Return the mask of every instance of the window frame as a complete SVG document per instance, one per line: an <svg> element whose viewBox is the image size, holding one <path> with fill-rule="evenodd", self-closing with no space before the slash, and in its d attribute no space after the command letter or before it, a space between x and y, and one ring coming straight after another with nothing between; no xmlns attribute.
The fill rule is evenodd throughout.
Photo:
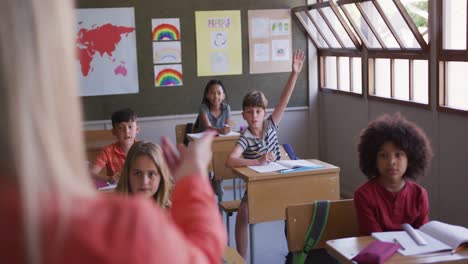
<svg viewBox="0 0 468 264"><path fill-rule="evenodd" d="M389 102L397 104L407 105L429 109L431 106L432 100L430 90L431 84L429 80L427 89L428 103L423 103L419 102L402 100L397 98L383 97L371 93L371 86L375 89L375 84L371 84L371 79L375 74L375 69L371 67L371 61L380 58L390 58L393 63L393 59L428 60L428 66L427 73L429 79L430 73L429 69L431 60L429 51L430 45L425 41L423 36L419 31L400 0L393 0L393 3L416 40L420 48L415 48L405 47L404 43L389 19L388 19L379 3L374 0L339 0L335 2L319 0L317 3L293 8L292 12L296 17L306 31L308 36L317 48L317 57L319 79L318 82L320 92L326 92L337 93L368 98L369 100L373 100ZM308 11L312 9L320 9L325 7L330 7L333 11L355 45L356 49L343 48L344 44L340 43L341 48L333 48L327 42L328 48L322 47L316 43L306 23L298 13L302 11L306 13L309 20L314 21ZM353 92L350 83L350 91L344 91L339 89L339 64L337 60L337 85L336 89L324 87L325 81L325 57L329 56L337 57L361 57L361 74L362 90L360 94ZM393 37L399 45L399 49L387 48L383 40L364 10L360 7L362 2L371 2L375 8ZM371 31L380 44L381 48L375 48L371 47L347 11L342 5L355 4L364 20ZM431 28L432 21L431 14L432 8L430 4L432 0L428 0L428 29ZM357 40L352 39L354 34L361 40L360 45L356 45ZM409 93L414 93L412 89L412 80L410 79ZM348 21L346 22L339 12L339 7ZM318 25L312 21L317 32L319 31ZM328 27L334 32L333 27L326 21ZM355 33L353 33L348 27L352 27ZM335 31L334 37L339 39ZM322 38L325 39L324 34L320 33ZM350 78L352 81L352 72L350 72ZM318 12L324 17L323 12ZM432 34L429 30L428 34ZM412 67L410 71L414 71ZM413 75L409 74L409 78Z"/></svg>
<svg viewBox="0 0 468 264"><path fill-rule="evenodd" d="M465 41L466 43L465 50L445 49L443 48L444 34L444 10L443 1L437 1L437 13L438 21L436 25L437 35L437 67L436 65L437 71L436 79L437 87L437 101L436 108L438 112L457 114L459 115L468 116L468 110L460 109L448 106L447 105L448 98L447 97L448 91L447 82L448 74L446 69L449 62L468 62L468 24L466 28L466 37ZM463 0L467 2L467 14L466 23L468 23L468 0Z"/></svg>

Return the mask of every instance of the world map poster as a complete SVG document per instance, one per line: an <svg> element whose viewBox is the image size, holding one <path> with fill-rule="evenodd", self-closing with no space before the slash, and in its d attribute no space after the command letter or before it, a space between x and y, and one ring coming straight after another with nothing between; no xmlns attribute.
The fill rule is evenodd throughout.
<svg viewBox="0 0 468 264"><path fill-rule="evenodd" d="M134 8L94 8L90 9L77 9L76 45L77 51L76 63L80 78L80 96L92 96L118 94L138 93L139 89L138 82L138 75L136 45L135 20Z"/></svg>

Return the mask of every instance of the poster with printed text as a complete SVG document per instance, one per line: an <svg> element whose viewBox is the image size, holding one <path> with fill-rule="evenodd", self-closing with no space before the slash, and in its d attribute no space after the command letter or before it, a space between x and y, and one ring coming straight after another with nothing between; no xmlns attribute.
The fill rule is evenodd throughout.
<svg viewBox="0 0 468 264"><path fill-rule="evenodd" d="M291 53L292 45L291 17L289 9L274 9L270 10L248 10L249 46L250 74L280 72L290 72L292 59Z"/></svg>
<svg viewBox="0 0 468 264"><path fill-rule="evenodd" d="M88 9L77 9L76 42L76 47L78 55L76 58L76 64L79 75L80 83L80 96L87 96L139 93L137 58L134 8L90 8Z"/></svg>
<svg viewBox="0 0 468 264"><path fill-rule="evenodd" d="M242 59L241 32L240 11L237 10L233 11L195 11L196 27L197 63L197 76L203 76L228 75L242 74Z"/></svg>

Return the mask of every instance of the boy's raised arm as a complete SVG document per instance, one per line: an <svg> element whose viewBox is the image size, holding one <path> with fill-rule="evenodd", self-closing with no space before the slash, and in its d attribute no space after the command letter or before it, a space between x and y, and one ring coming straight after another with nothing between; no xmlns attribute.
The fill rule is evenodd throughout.
<svg viewBox="0 0 468 264"><path fill-rule="evenodd" d="M288 81L283 89L278 105L275 108L272 114L272 119L277 126L281 120L281 119L289 101L291 95L293 91L298 77L302 68L305 56L303 50L298 50L294 52L292 63L292 70L290 75Z"/></svg>

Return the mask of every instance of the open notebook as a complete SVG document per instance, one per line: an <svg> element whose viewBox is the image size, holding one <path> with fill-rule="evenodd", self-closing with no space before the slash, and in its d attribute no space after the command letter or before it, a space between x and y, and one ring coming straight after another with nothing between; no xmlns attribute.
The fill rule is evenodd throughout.
<svg viewBox="0 0 468 264"><path fill-rule="evenodd" d="M415 255L449 250L453 250L465 243L468 243L468 229L464 227L452 225L436 221L430 221L424 225L418 230L414 230L428 243L425 245L418 245L406 231L376 232L371 234L373 237L381 241L391 242L395 242L395 239L401 244L402 248L397 251L404 256L411 255Z"/></svg>
<svg viewBox="0 0 468 264"><path fill-rule="evenodd" d="M271 162L267 164L258 166L249 166L247 167L259 173L272 172L278 171L284 173L300 171L309 170L320 168L325 165L315 163L305 160L280 160L275 162Z"/></svg>
<svg viewBox="0 0 468 264"><path fill-rule="evenodd" d="M187 136L193 139L200 139L204 134L204 132L200 132L202 133L187 133ZM230 133L226 134L218 134L216 135L222 137L233 136L240 136L240 134L239 132L231 131Z"/></svg>

